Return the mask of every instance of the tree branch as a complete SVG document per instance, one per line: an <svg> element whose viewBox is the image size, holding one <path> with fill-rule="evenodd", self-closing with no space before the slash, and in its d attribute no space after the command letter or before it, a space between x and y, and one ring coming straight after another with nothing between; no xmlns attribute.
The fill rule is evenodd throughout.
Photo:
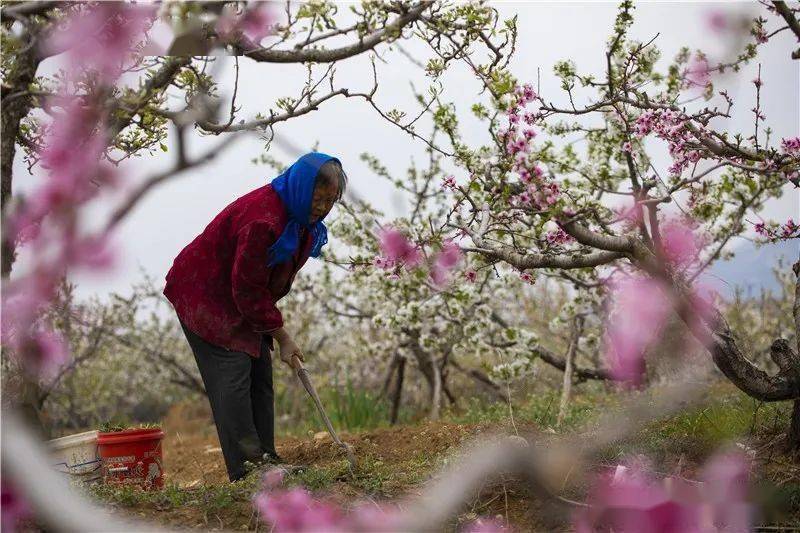
<svg viewBox="0 0 800 533"><path fill-rule="evenodd" d="M383 29L361 39L357 42L350 45L334 49L275 50L260 48L254 50L243 48L244 43L235 46L237 52L259 62L274 63L330 63L358 55L398 36L404 27L419 19L424 11L434 4L434 0L425 0L398 17L392 22L386 25Z"/></svg>

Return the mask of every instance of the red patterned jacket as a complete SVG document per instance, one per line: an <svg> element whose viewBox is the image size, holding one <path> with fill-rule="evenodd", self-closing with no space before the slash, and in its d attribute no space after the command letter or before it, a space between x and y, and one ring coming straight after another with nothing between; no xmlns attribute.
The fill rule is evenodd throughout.
<svg viewBox="0 0 800 533"><path fill-rule="evenodd" d="M254 357L259 358L261 335L283 326L283 318L275 303L288 293L296 273L307 261L312 243L307 231L301 228L299 252L289 261L268 268L268 249L280 236L288 220L287 212L282 201L269 183L242 196L223 209L199 235L179 253L167 275L164 294L172 304L178 316L189 329L208 342L232 350L245 352Z"/></svg>

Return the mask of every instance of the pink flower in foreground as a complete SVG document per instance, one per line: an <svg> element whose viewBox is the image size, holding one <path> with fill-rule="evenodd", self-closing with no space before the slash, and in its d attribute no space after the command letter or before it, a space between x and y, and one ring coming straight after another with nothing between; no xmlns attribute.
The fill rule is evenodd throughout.
<svg viewBox="0 0 800 533"><path fill-rule="evenodd" d="M574 526L577 533L585 533L602 531L607 532L668 533L699 533L700 517L699 506L695 503L690 502L683 504L674 500L661 484L642 469L635 467L627 467L622 475L613 476L609 474L601 475L590 493L588 499L589 507L576 513Z"/></svg>
<svg viewBox="0 0 800 533"><path fill-rule="evenodd" d="M679 221L669 221L661 226L661 234L662 246L665 258L670 264L680 267L685 267L690 265L696 261L701 247L693 229L688 225Z"/></svg>
<svg viewBox="0 0 800 533"><path fill-rule="evenodd" d="M717 455L707 462L702 472L704 502L710 507L711 511L713 526L721 531L750 531L754 513L754 508L748 499L749 485L748 479L749 469L749 461L742 453L730 452Z"/></svg>
<svg viewBox="0 0 800 533"><path fill-rule="evenodd" d="M695 57L690 65L684 75L684 79L687 83L687 87L704 88L710 81L710 68L707 60L703 57Z"/></svg>
<svg viewBox="0 0 800 533"><path fill-rule="evenodd" d="M408 268L412 268L421 262L421 254L419 250L400 230L392 228L381 231L380 238L380 246L384 257L391 261L402 264Z"/></svg>
<svg viewBox="0 0 800 533"><path fill-rule="evenodd" d="M216 28L217 33L223 40L235 40L241 34L254 44L258 45L263 38L272 33L272 25L274 18L269 3L260 1L255 6L247 9L242 13L237 15L230 9L225 9L217 21Z"/></svg>
<svg viewBox="0 0 800 533"><path fill-rule="evenodd" d="M111 83L122 73L124 62L152 24L156 15L156 6L136 5L124 2L101 2L79 8L70 14L65 24L50 35L43 45L45 53L49 55L66 52L74 72L86 69L91 70L99 74L103 83Z"/></svg>
<svg viewBox="0 0 800 533"><path fill-rule="evenodd" d="M442 185L442 188L447 189L451 189L451 190L456 188L456 182L455 177L451 175L444 178Z"/></svg>
<svg viewBox="0 0 800 533"><path fill-rule="evenodd" d="M606 359L611 372L615 379L639 385L645 369L644 360L645 350L658 336L670 313L671 305L668 295L661 283L649 278L628 278L616 283L613 288L613 309L607 321L606 332Z"/></svg>
<svg viewBox="0 0 800 533"><path fill-rule="evenodd" d="M450 272L455 269L463 254L459 246L451 241L449 241L443 247L439 254L435 257L431 271L431 277L435 285L442 286L448 282L450 278Z"/></svg>
<svg viewBox="0 0 800 533"><path fill-rule="evenodd" d="M392 506L381 506L372 502L355 505L350 513L345 513L335 504L315 499L310 492L301 488L294 488L285 490L280 488L285 472L280 469L274 469L266 472L262 480L262 490L254 497L254 505L259 511L262 519L271 524L275 532L364 532L397 530L401 516L398 510Z"/></svg>
<svg viewBox="0 0 800 533"><path fill-rule="evenodd" d="M753 507L748 498L748 462L739 454L726 453L714 456L704 466L700 482L690 482L678 477L660 479L640 465L617 466L615 474L606 474L599 476L589 495L588 507L575 513L574 524L577 532L620 532L661 533L665 532L702 533L717 531L743 532L751 529Z"/></svg>
<svg viewBox="0 0 800 533"><path fill-rule="evenodd" d="M0 521L0 528L3 532L10 533L14 533L17 529L18 523L22 520L28 519L32 517L31 509L25 500L5 476L2 481L2 487L0 490L0 516L2 517Z"/></svg>
<svg viewBox="0 0 800 533"><path fill-rule="evenodd" d="M715 32L720 33L728 28L728 19L726 15L723 11L714 9L716 10L711 11L706 14L706 24L708 28Z"/></svg>
<svg viewBox="0 0 800 533"><path fill-rule="evenodd" d="M60 333L45 329L39 329L26 339L24 364L28 366L35 375L48 379L55 377L58 371L68 360L70 352L68 344Z"/></svg>
<svg viewBox="0 0 800 533"><path fill-rule="evenodd" d="M254 504L264 520L272 524L275 532L301 532L334 531L341 530L338 526L342 521L342 516L338 509L332 505L315 500L307 490L295 488L284 491L264 491L255 496Z"/></svg>

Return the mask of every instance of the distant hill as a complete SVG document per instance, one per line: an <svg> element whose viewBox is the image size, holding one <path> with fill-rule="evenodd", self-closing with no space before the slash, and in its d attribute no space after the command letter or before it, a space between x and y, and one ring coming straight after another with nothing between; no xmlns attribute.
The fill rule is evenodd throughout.
<svg viewBox="0 0 800 533"><path fill-rule="evenodd" d="M729 261L717 261L712 267L709 274L720 282L720 289L723 294L730 295L737 286L754 295L758 294L762 287L774 291L778 286L773 274L773 269L781 258L788 269L797 260L800 253L800 242L797 239L759 246L747 241L735 249L735 256Z"/></svg>

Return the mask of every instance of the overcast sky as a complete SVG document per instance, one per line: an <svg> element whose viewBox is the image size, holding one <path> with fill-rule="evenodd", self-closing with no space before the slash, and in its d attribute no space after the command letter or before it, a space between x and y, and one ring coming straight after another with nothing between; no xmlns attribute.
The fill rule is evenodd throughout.
<svg viewBox="0 0 800 533"><path fill-rule="evenodd" d="M211 163L173 179L149 194L119 228L117 241L121 254L116 272L103 278L77 277L80 296L127 293L131 284L139 280L142 269L161 282L176 256L229 202L272 179L276 173L270 167L250 162L264 152L264 143L255 137L240 140ZM391 172L401 176L414 159L424 165L424 145L380 118L364 100L339 97L324 103L319 110L277 126L278 136L306 151L319 141L319 149L341 158L355 190L391 216L404 214L404 200L369 172L358 156L365 151L378 157ZM539 70L542 94L555 104L566 102L551 69L557 60L572 59L581 73L603 74L605 45L617 11L616 3L578 3L496 2L496 6L504 18L518 15L519 38L512 69L517 78L535 83ZM710 31L706 20L710 11L756 13L756 3L637 3L632 38L647 41L659 34L655 44L662 50L662 66L683 46L704 49L714 60L729 50L724 39ZM763 109L775 139L799 135L798 62L790 60L790 51L797 46L788 30L760 49ZM238 99L241 118L249 118L272 107L278 97L297 95L308 73L302 65L267 65L241 58ZM399 108L412 116L417 109L410 84L423 91L431 80L400 51L382 47L382 60L377 63L380 85L377 100L384 109ZM485 129L470 119L469 106L477 100L478 87L464 68L458 67L444 77L444 99L454 102L463 122L465 138L473 145L485 140ZM758 64L753 62L734 78L717 79L717 89L726 88L736 102L733 119L727 124L715 124L732 132L752 133L753 84ZM336 86L365 91L371 87L372 71L367 54L337 64ZM170 164L172 152L134 160L123 167L129 187ZM798 191L788 187L782 199L769 203L768 214L780 221L800 213ZM29 190L38 179L29 176L19 156L15 164L15 192ZM226 58L219 78L220 93L230 97L233 85L233 58ZM402 47L424 63L431 56L423 44L405 41ZM116 203L108 197L92 209L92 220L100 221ZM199 153L221 139L191 137L191 153ZM269 154L287 163L293 162L297 155L275 144ZM14 269L24 270L25 256L23 252ZM664 156L657 160L665 170L670 161ZM50 60L43 68L52 69L55 63ZM348 4L342 3L341 13L346 13ZM323 66L313 69L320 76Z"/></svg>

